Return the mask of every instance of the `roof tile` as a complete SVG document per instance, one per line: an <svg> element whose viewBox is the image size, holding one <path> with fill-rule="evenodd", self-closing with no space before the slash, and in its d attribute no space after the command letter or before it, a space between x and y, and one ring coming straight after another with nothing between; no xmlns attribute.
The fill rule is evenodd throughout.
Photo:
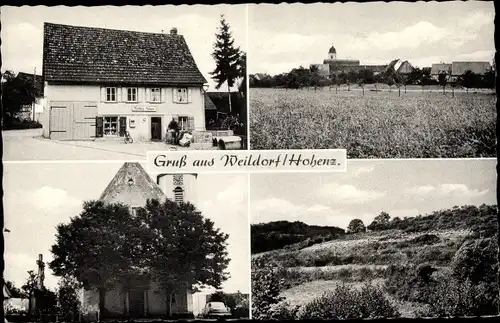
<svg viewBox="0 0 500 323"><path fill-rule="evenodd" d="M186 42L182 35L148 33L131 31L86 27L44 23L44 48L43 71L46 82L124 83L153 84L203 84L207 81L199 70Z"/></svg>

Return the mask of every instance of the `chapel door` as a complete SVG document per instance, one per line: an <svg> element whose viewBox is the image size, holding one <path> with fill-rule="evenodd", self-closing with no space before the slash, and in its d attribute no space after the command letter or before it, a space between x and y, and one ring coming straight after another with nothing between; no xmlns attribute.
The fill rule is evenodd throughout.
<svg viewBox="0 0 500 323"><path fill-rule="evenodd" d="M145 313L145 294L144 290L138 289L136 290L131 290L129 293L129 316L133 318L137 318L144 317Z"/></svg>

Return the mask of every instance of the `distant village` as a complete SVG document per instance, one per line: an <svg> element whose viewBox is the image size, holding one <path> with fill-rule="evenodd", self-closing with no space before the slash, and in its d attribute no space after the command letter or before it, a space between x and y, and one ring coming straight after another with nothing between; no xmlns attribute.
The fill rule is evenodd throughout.
<svg viewBox="0 0 500 323"><path fill-rule="evenodd" d="M436 63L429 67L414 67L408 60L394 59L387 64L379 65L362 64L358 59L350 59L338 58L336 48L331 46L323 63L311 63L308 69L303 67L296 68L289 72L273 76L263 73L256 73L249 76L249 87L288 87L295 88L305 86L321 86L360 83L385 83L390 85L395 84L441 85L445 82L453 85L460 83L469 83L465 87L484 87L489 88L493 87L495 66L486 61L456 61L449 63ZM307 73L308 81L304 81L304 79ZM302 74L303 79L299 80Z"/></svg>

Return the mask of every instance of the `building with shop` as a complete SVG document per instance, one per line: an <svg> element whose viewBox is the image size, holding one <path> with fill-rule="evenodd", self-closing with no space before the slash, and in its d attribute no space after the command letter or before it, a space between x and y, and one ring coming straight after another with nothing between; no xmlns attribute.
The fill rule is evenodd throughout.
<svg viewBox="0 0 500 323"><path fill-rule="evenodd" d="M177 120L181 130L205 132L205 89L206 80L198 68L184 37L173 27L169 33L150 33L44 23L43 65L44 97L43 130L43 137L60 140L75 140L95 138L120 138L128 131L135 141L165 140L168 125L172 118Z"/></svg>
<svg viewBox="0 0 500 323"><path fill-rule="evenodd" d="M153 179L139 163L127 162L122 166L101 194L100 199L106 203L121 203L129 206L131 213L135 214L137 208L145 206L147 199L156 199L163 202L166 198L179 202L188 201L194 203L196 199L196 186L197 174L157 174ZM109 317L126 317L133 318L162 317L168 315L167 298L165 292L157 281L136 281L132 278L127 283L130 287L125 290L121 285L105 292L105 304L106 312ZM189 315L193 313L193 295L188 285L178 286L172 301L172 313L179 315ZM93 290L83 290L80 295L83 309L99 309L99 291Z"/></svg>

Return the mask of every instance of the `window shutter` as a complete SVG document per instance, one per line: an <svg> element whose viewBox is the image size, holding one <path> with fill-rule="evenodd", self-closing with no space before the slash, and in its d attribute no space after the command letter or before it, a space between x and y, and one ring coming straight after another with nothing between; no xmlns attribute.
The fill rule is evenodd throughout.
<svg viewBox="0 0 500 323"><path fill-rule="evenodd" d="M177 90L176 88L172 88L172 101L174 102L178 102L178 95Z"/></svg>
<svg viewBox="0 0 500 323"><path fill-rule="evenodd" d="M187 102L189 103L193 102L191 101L192 97L191 99L192 93L191 88L187 88Z"/></svg>
<svg viewBox="0 0 500 323"><path fill-rule="evenodd" d="M166 88L160 88L160 102L166 102L167 90Z"/></svg>
<svg viewBox="0 0 500 323"><path fill-rule="evenodd" d="M96 135L94 136L99 137L103 137L103 117L96 117Z"/></svg>
<svg viewBox="0 0 500 323"><path fill-rule="evenodd" d="M124 137L127 130L127 117L121 117L123 116L119 117L119 135L122 137Z"/></svg>
<svg viewBox="0 0 500 323"><path fill-rule="evenodd" d="M151 93L151 89L150 88L146 88L145 91L145 101L150 102L148 101L152 101Z"/></svg>
<svg viewBox="0 0 500 323"><path fill-rule="evenodd" d="M101 87L101 101L104 102L106 101L106 87Z"/></svg>
<svg viewBox="0 0 500 323"><path fill-rule="evenodd" d="M193 131L194 129L194 117L190 116L188 118L188 130Z"/></svg>

